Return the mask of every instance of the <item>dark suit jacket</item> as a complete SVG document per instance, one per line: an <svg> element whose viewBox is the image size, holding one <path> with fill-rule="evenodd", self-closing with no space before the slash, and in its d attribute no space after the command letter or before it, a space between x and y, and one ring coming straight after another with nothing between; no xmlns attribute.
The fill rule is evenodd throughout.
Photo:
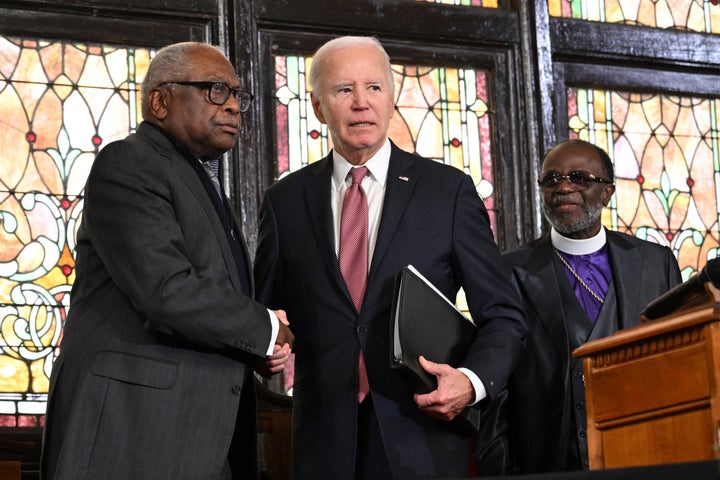
<svg viewBox="0 0 720 480"><path fill-rule="evenodd" d="M503 256L513 272L513 279L522 297L530 328L527 340L527 350L511 380L509 393L510 405L507 414L510 424L510 439L517 466L522 473L581 469L587 458L584 395L581 360L572 358L572 351L584 342L609 335L620 329L640 324L640 311L651 301L682 281L677 262L670 249L623 233L606 231L612 281L606 302L594 327L590 323L575 296L547 235L530 245ZM580 456L577 464L566 464L572 441L577 443ZM574 423L575 432L569 431Z"/></svg>
<svg viewBox="0 0 720 480"><path fill-rule="evenodd" d="M241 276L250 272L238 272L228 238L203 181L191 161L183 156L159 129L143 123L135 134L105 147L96 158L87 185L83 218L77 237L77 271L63 341L51 378L42 464L44 479L218 479L238 420L238 444L246 446L246 479L256 474L254 393L249 358L264 357L270 341L271 326L266 309L241 293Z"/></svg>
<svg viewBox="0 0 720 480"><path fill-rule="evenodd" d="M467 443L451 423L436 420L420 412L413 400L413 389L390 367L389 324L394 275L411 263L449 298L454 298L461 284L466 292L471 313L480 328L463 365L477 373L492 397L503 388L519 354L525 330L520 309L490 230L488 216L470 177L456 169L402 151L393 145L391 154L382 216L361 312L358 316L341 274L335 252L330 199L332 164L331 155L294 173L270 187L263 202L259 243L255 267L258 298L271 306L285 309L296 339L294 350L296 354L293 414L293 469L296 479L353 478L356 443L358 356L362 348L385 451L395 476L404 478L435 475L458 476L467 475Z"/></svg>

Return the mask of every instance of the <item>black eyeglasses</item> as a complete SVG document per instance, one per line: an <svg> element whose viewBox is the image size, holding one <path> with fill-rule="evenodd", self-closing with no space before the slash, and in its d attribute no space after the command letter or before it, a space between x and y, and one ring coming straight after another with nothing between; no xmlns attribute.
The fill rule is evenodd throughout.
<svg viewBox="0 0 720 480"><path fill-rule="evenodd" d="M612 180L599 177L589 172L580 170L570 172L568 175L562 175L557 172L549 172L537 180L538 185L542 188L547 189L555 188L564 180L566 180L573 185L580 189L585 189L589 188L591 182L609 184L613 184Z"/></svg>
<svg viewBox="0 0 720 480"><path fill-rule="evenodd" d="M175 81L171 82L164 82L159 85L178 85L191 86L202 89L207 89L208 93L208 98L210 102L216 105L224 105L232 93L238 101L240 106L240 112L246 112L250 107L253 97L251 93L238 89L234 89L222 82L204 81L200 82L182 81Z"/></svg>

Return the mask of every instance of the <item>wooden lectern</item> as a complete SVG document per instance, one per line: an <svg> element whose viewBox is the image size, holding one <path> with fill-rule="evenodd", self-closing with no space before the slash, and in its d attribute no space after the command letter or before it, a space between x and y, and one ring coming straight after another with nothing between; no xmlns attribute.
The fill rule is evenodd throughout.
<svg viewBox="0 0 720 480"><path fill-rule="evenodd" d="M718 458L718 444L720 433L720 314L720 291L707 281L702 292L671 314L652 321L642 316L643 324L620 331L611 336L586 343L573 352L574 357L582 357L585 376L590 469L597 469L698 461Z"/></svg>

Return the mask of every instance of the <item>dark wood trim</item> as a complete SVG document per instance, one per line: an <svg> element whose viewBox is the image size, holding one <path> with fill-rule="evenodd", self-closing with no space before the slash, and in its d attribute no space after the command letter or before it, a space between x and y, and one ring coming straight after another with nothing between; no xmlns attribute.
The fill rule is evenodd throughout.
<svg viewBox="0 0 720 480"><path fill-rule="evenodd" d="M598 63L611 64L627 67L651 67L682 71L695 70L720 70L720 35L715 35L675 30L667 30L638 26L593 22L571 19L550 18L553 54L556 60L569 61L592 59Z"/></svg>
<svg viewBox="0 0 720 480"><path fill-rule="evenodd" d="M212 41L217 38L218 24L218 12L216 3L212 2L215 7L212 11L193 10L181 11L174 7L170 8L167 1L151 0L144 2L142 9L133 9L131 5L124 4L120 7L115 1L112 8L98 4L94 6L83 3L81 7L55 0L54 1L16 2L6 2L0 9L0 30L5 35L30 36L55 39L68 39L80 41L153 47L161 47L168 44L186 40L205 41ZM209 0L203 0L203 4L210 4Z"/></svg>
<svg viewBox="0 0 720 480"><path fill-rule="evenodd" d="M564 77L564 85L581 85L585 87L589 87L627 91L657 92L677 94L698 97L705 96L711 96L716 98L720 96L720 73L682 72L655 69L622 67L618 66L581 63L563 63Z"/></svg>
<svg viewBox="0 0 720 480"><path fill-rule="evenodd" d="M331 37L352 34L376 35L386 37L410 37L414 39L427 39L464 45L472 43L495 44L508 44L517 42L519 27L516 13L501 9L489 9L451 6L422 2L410 2L403 0L370 1L366 0L343 0L341 4L334 0L304 0L300 9L293 0L266 0L258 3L257 22L261 27L274 26L293 31L306 29L310 27ZM412 21L397 21L405 18Z"/></svg>

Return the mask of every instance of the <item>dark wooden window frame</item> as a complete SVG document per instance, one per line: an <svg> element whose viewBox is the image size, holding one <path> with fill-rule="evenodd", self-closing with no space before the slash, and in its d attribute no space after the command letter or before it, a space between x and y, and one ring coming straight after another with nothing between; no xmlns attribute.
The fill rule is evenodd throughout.
<svg viewBox="0 0 720 480"><path fill-rule="evenodd" d="M325 41L340 35L374 35L382 42L394 62L418 64L437 64L488 69L491 73L491 93L495 118L492 133L497 148L494 153L496 205L499 211L497 241L502 246L515 245L521 240L531 221L522 207L531 203L529 189L521 186L526 144L522 116L526 99L521 79L522 59L520 34L521 24L518 13L507 9L483 9L440 5L408 1L369 2L362 0L345 0L341 6L333 0L305 0L301 9L292 9L282 0L269 0L255 3L251 11L245 12L246 18L254 17L254 22L246 21L242 26L252 34L240 48L247 51L257 49L256 63L250 69L253 78L274 79L274 55L296 53L310 55ZM245 213L258 212L264 190L273 181L275 150L273 83L254 84L260 104L254 112L252 129L261 142L251 146L255 153L245 158L258 158L257 165L239 164L244 171L236 179L244 190ZM252 248L255 244L256 219L249 216L246 220L248 241ZM413 22L398 22L397 18L412 18Z"/></svg>

